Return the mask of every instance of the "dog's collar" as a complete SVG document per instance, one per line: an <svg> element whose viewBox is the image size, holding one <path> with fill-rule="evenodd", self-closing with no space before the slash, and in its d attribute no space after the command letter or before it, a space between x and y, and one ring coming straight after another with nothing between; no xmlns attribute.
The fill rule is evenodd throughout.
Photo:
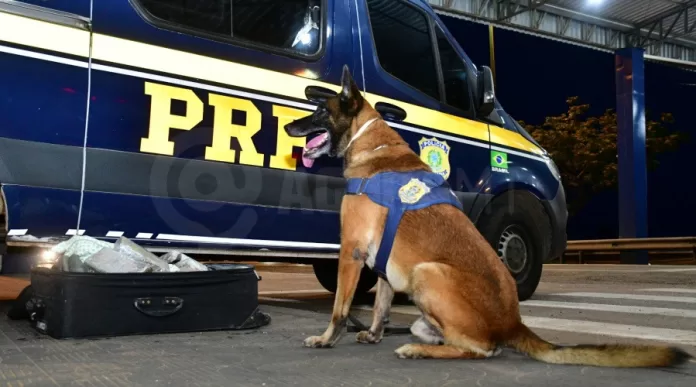
<svg viewBox="0 0 696 387"><path fill-rule="evenodd" d="M361 136L372 123L378 119L378 117L376 117L369 120L362 125L351 139L347 145L345 149L347 150L355 139L356 139Z"/></svg>

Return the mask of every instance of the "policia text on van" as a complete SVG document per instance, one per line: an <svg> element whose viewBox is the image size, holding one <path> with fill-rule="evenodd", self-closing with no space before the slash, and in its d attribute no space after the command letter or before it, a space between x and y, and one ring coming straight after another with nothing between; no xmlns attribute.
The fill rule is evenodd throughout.
<svg viewBox="0 0 696 387"><path fill-rule="evenodd" d="M337 91L343 64L348 64L367 98L435 171L447 178L467 212L517 278L521 300L532 296L540 279L542 264L560 255L566 246L566 206L558 171L543 149L496 102L483 103L487 68L478 71L430 7L422 0L197 0L58 0L51 2L0 0L0 72L3 76L0 105L0 177L7 222L7 245L25 245L78 233L106 239L125 236L152 248L203 249L211 253L248 253L260 259L313 262L319 281L329 290L335 287L337 264L333 257L340 244L338 210L345 186L338 160L322 159L308 169L296 161L306 139L288 137L282 126L313 111L312 95L326 88ZM365 292L375 284L376 275L365 272L358 289Z"/></svg>

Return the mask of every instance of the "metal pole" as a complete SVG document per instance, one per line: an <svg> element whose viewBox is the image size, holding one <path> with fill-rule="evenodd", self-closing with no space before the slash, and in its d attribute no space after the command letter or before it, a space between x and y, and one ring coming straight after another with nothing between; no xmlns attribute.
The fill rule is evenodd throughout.
<svg viewBox="0 0 696 387"><path fill-rule="evenodd" d="M644 49L631 47L617 50L615 56L616 93L618 137L617 141L618 159L619 207L619 238L647 238L647 188L645 101L644 58ZM648 256L647 251L621 252L621 262L631 264L648 264Z"/></svg>
<svg viewBox="0 0 696 387"><path fill-rule="evenodd" d="M489 50L490 62L490 66L493 76L494 82L496 86L496 90L497 88L496 72L495 59L495 55L494 32L494 28L493 24L489 24Z"/></svg>

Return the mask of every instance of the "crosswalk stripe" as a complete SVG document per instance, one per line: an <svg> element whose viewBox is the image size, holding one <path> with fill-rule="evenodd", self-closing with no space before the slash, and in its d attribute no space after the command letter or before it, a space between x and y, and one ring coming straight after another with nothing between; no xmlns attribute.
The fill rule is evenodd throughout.
<svg viewBox="0 0 696 387"><path fill-rule="evenodd" d="M696 271L696 268L671 268L669 269L660 269L652 270L655 272L687 272Z"/></svg>
<svg viewBox="0 0 696 387"><path fill-rule="evenodd" d="M640 291L661 292L682 293L691 293L696 294L696 289L676 288L650 288L648 289L641 289Z"/></svg>
<svg viewBox="0 0 696 387"><path fill-rule="evenodd" d="M522 320L529 328L567 332L640 339L677 343L683 345L696 345L696 331L683 330L611 323L541 317L529 316L523 315ZM420 315L420 311L411 306L392 306L392 312L395 313L413 315ZM360 306L355 309L366 310L371 310L370 306Z"/></svg>
<svg viewBox="0 0 696 387"><path fill-rule="evenodd" d="M600 304L568 302L537 300L528 300L520 303L521 306L543 307L584 310L637 314L658 315L676 317L696 318L696 310L691 310L656 307L632 306L605 304Z"/></svg>
<svg viewBox="0 0 696 387"><path fill-rule="evenodd" d="M291 303L298 304L303 302L300 300L293 299L283 298L265 297L261 296L257 298L260 300L258 301L270 301L274 302Z"/></svg>
<svg viewBox="0 0 696 387"><path fill-rule="evenodd" d="M696 304L696 298L692 297L669 296L649 295L626 294L616 293L606 293L584 292L571 292L567 293L555 293L549 294L553 296L576 297L598 298L611 299L637 300L646 301L653 301L676 302Z"/></svg>
<svg viewBox="0 0 696 387"><path fill-rule="evenodd" d="M581 272L585 273L594 272L629 273L634 273L638 274L647 273L675 273L696 271L696 268L692 267L660 268L656 268L656 266L650 266L639 268L633 268L629 269L610 265L602 265L602 267L598 267L597 265L588 265L587 267L583 267L583 265L568 265L552 264L544 267L544 271L565 272Z"/></svg>
<svg viewBox="0 0 696 387"><path fill-rule="evenodd" d="M592 334L597 335L652 340L675 343L682 345L696 345L696 332L692 331L631 325L588 321L562 319L543 317L523 316L522 319L525 324L531 328L567 332Z"/></svg>
<svg viewBox="0 0 696 387"><path fill-rule="evenodd" d="M390 312L398 314L415 315L421 315L420 311L416 307L412 306L393 305ZM374 307L367 305L361 305L359 306L355 306L354 309L366 311L372 311Z"/></svg>
<svg viewBox="0 0 696 387"><path fill-rule="evenodd" d="M288 294L322 294L327 293L325 290L321 289L308 289L304 290L298 290L276 291L259 291L258 294L261 295L265 295Z"/></svg>

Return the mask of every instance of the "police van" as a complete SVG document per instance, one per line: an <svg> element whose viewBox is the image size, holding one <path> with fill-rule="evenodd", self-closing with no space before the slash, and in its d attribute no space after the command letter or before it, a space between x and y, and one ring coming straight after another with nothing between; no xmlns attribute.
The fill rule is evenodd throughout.
<svg viewBox="0 0 696 387"><path fill-rule="evenodd" d="M331 292L336 288L337 253L340 245L339 209L344 189L341 160L322 158L308 168L299 161L306 138L289 138L282 126L313 111L318 94L339 89L342 67L347 64L367 99L437 173L441 173L455 190L466 211L517 280L520 299L528 299L537 288L543 264L561 255L566 245L566 204L559 173L549 155L495 100L490 68L476 67L425 0L53 0L0 0L0 174L7 247L43 246L78 234L112 241L123 235L154 251L179 250L192 254L231 255L246 259L311 263L320 283ZM357 292L370 290L378 277L365 270Z"/></svg>

